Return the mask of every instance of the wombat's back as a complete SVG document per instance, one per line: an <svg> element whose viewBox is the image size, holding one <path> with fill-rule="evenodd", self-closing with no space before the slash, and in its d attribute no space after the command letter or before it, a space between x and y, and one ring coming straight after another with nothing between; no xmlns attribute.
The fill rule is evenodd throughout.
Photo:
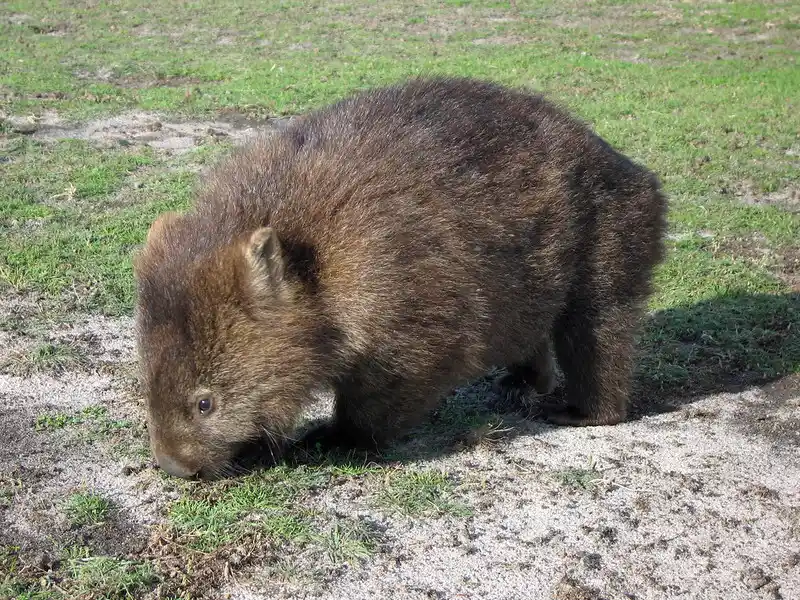
<svg viewBox="0 0 800 600"><path fill-rule="evenodd" d="M661 198L652 175L616 152L585 126L540 97L473 80L425 79L360 94L294 121L287 129L240 151L216 170L200 201L200 215L211 239L228 230L232 236L268 223L313 277L314 293L342 333L350 357L366 353L389 364L402 355L405 369L428 373L476 372L495 362L523 360L533 339L547 332L554 318L563 309L580 270L595 260L605 262L609 292L645 290L648 277L647 263L660 259ZM431 362L446 362L447 368L431 368Z"/></svg>

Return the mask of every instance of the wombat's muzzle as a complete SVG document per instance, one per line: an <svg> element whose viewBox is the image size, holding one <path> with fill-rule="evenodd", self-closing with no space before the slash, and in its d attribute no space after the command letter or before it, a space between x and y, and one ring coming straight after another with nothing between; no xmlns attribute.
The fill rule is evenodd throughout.
<svg viewBox="0 0 800 600"><path fill-rule="evenodd" d="M156 461L159 467L172 476L188 479L192 478L197 475L197 471L185 467L169 457L169 456L157 453L156 456Z"/></svg>

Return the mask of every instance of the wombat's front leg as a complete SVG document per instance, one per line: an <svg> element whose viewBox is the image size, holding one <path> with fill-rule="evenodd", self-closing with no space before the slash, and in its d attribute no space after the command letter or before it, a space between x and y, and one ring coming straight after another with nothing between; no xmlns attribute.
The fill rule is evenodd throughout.
<svg viewBox="0 0 800 600"><path fill-rule="evenodd" d="M547 395L553 392L557 383L556 364L550 339L546 336L537 345L529 361L528 362L507 366L508 373L498 379L495 383L495 391L506 399L511 398L515 404L524 399L532 387L539 395Z"/></svg>
<svg viewBox="0 0 800 600"><path fill-rule="evenodd" d="M332 447L377 450L386 446L407 430L423 421L432 411L443 394L438 392L435 386L420 384L369 371L355 371L335 384L335 406L333 421L310 432L304 439L304 444L308 447L318 444L324 448Z"/></svg>
<svg viewBox="0 0 800 600"><path fill-rule="evenodd" d="M566 406L551 411L547 416L548 420L558 424L581 426L615 424L626 419L631 386L635 325L640 313L639 307L628 305L619 305L587 307L573 305L563 314L557 323L554 332L554 341L558 363L564 375Z"/></svg>

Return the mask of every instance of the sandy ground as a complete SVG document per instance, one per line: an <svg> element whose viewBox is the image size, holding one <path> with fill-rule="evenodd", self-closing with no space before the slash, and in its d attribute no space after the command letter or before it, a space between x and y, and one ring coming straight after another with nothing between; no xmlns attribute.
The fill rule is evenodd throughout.
<svg viewBox="0 0 800 600"><path fill-rule="evenodd" d="M356 481L328 489L313 500L345 516L370 520L381 533L381 550L361 567L343 568L327 581L276 584L256 569L229 583L220 596L243 599L279 597L436 599L611 598L800 598L800 454L796 422L800 397L797 378L773 385L770 389L708 396L678 409L612 427L575 429L551 427L534 421L516 423L513 430L489 443L430 460L413 461L409 466L444 469L459 480L458 496L475 511L471 517L408 518L379 512L363 501ZM68 431L36 432L33 425L39 414L101 403L112 417L141 420L141 404L126 378L113 371L132 365L131 321L86 318L54 333L63 340L92 340L93 369L59 374L0 375L0 395L7 410L0 423L0 477L20 482L20 489L1 513L0 543L19 543L40 550L44 562L54 540L70 539L71 531L58 507L65 496L88 485L108 495L119 508L110 524L79 540L101 551L135 552L146 544L149 526L158 521L163 504L174 495L153 472L147 454L115 453L115 447L131 443L127 433L102 443L76 439ZM587 487L565 483L559 474L570 468L595 470ZM6 334L3 353L13 353L16 340Z"/></svg>

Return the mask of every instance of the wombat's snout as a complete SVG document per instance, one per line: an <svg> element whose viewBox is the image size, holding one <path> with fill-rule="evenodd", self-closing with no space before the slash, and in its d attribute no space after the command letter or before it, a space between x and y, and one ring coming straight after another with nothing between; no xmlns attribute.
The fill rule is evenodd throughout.
<svg viewBox="0 0 800 600"><path fill-rule="evenodd" d="M172 476L188 479L195 477L198 473L197 471L183 466L178 462L166 455L158 453L156 453L156 461L159 467Z"/></svg>

